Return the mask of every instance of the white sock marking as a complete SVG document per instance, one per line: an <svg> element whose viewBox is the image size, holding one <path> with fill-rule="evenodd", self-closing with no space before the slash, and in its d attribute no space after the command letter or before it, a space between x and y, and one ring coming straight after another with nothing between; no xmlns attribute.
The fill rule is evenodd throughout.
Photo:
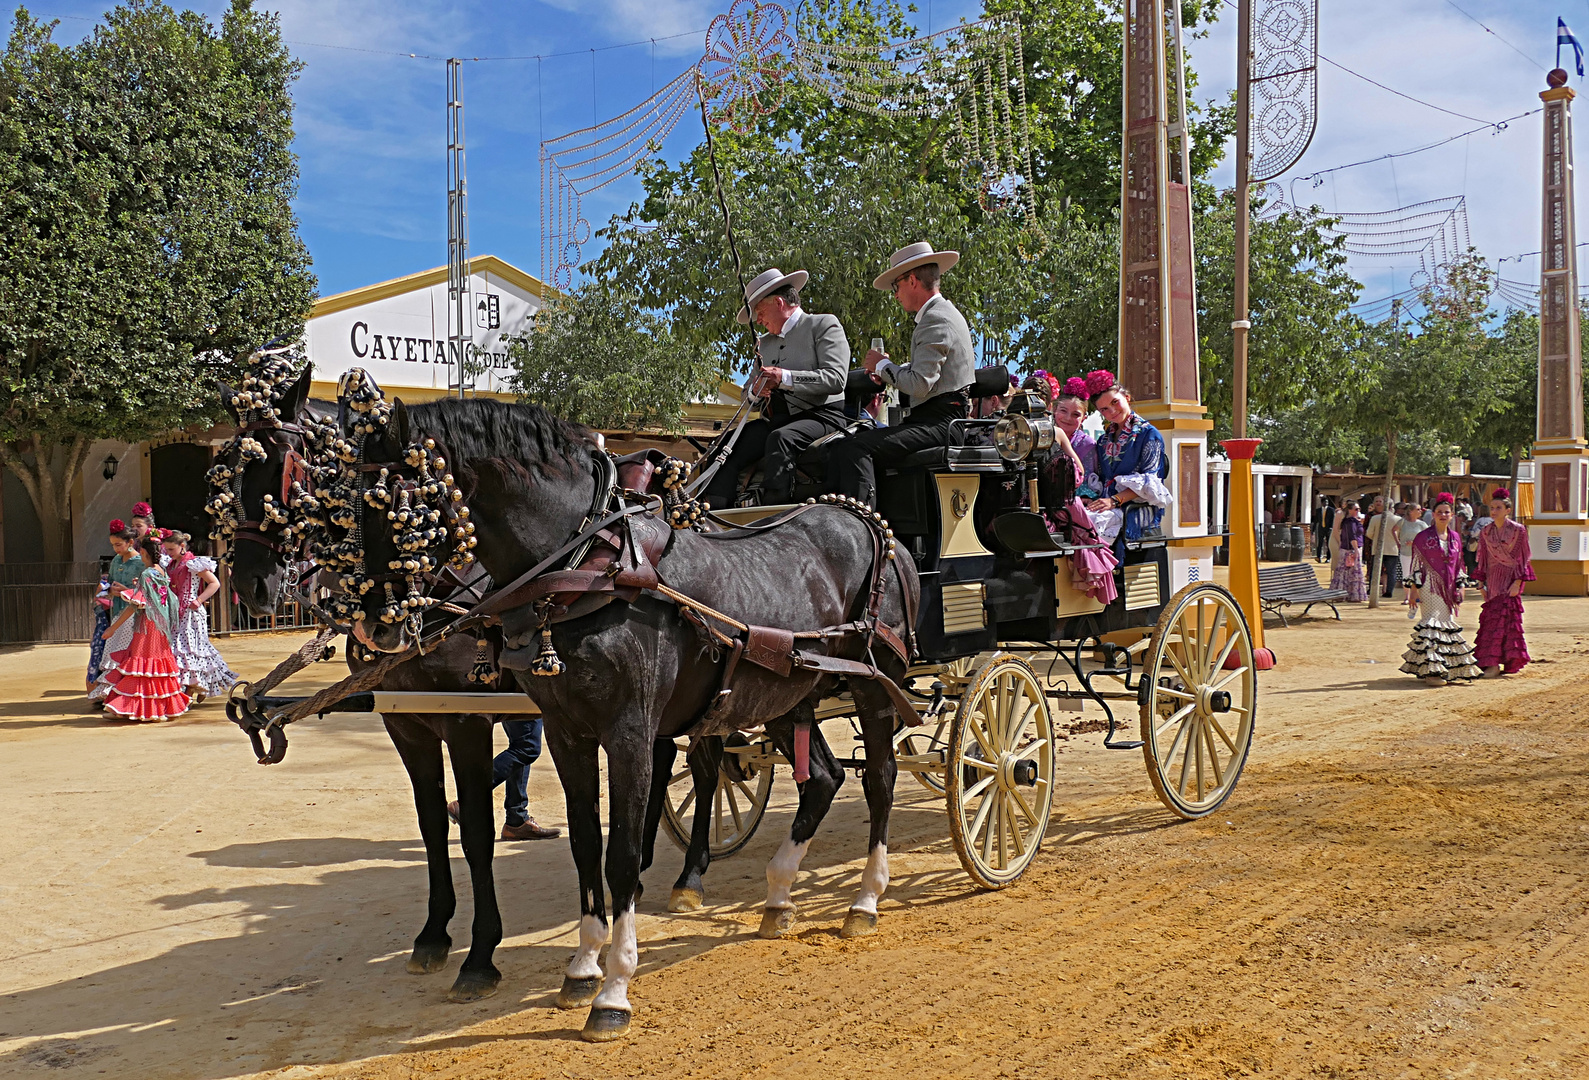
<svg viewBox="0 0 1589 1080"><path fill-rule="evenodd" d="M614 923L613 942L608 954L606 975L603 987L593 1003L593 1008L631 1010L626 990L638 966L635 914L632 908L618 915Z"/></svg>
<svg viewBox="0 0 1589 1080"><path fill-rule="evenodd" d="M861 891L849 910L876 915L878 904L890 881L887 849L885 844L878 844L872 848L863 874Z"/></svg>
<svg viewBox="0 0 1589 1080"><path fill-rule="evenodd" d="M786 909L793 906L789 896L799 871L800 865L812 841L796 844L790 838L786 838L768 866L767 873L769 887L766 907L770 909Z"/></svg>
<svg viewBox="0 0 1589 1080"><path fill-rule="evenodd" d="M599 959L600 952L607 939L607 924L592 915L586 915L581 918L579 926L580 943L568 967L567 977L575 979L598 977L602 974Z"/></svg>

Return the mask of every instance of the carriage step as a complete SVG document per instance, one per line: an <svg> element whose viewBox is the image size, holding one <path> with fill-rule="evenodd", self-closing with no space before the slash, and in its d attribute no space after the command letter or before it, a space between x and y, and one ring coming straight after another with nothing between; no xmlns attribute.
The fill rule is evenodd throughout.
<svg viewBox="0 0 1589 1080"><path fill-rule="evenodd" d="M1115 750L1132 750L1139 749L1144 745L1142 741L1138 740L1118 742L1112 743L1106 740L1103 744L1106 749Z"/></svg>

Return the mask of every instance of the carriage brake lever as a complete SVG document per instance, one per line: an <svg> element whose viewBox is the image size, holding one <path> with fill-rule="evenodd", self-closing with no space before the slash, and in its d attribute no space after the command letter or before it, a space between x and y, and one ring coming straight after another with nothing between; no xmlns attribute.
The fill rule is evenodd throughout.
<svg viewBox="0 0 1589 1080"><path fill-rule="evenodd" d="M924 722L936 719L943 711L947 703L945 697L945 685L940 681L935 679L931 686L932 698L923 715Z"/></svg>

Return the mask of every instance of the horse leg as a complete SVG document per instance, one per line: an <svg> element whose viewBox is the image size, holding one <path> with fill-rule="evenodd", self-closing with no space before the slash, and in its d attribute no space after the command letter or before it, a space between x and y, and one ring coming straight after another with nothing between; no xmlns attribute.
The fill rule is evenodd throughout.
<svg viewBox="0 0 1589 1080"><path fill-rule="evenodd" d="M444 968L452 941L446 929L456 907L448 846L449 823L447 818L441 740L419 717L385 714L383 718L388 734L399 753L411 781L421 834L426 851L429 882L429 908L427 921L415 941L406 968L411 974L428 974Z"/></svg>
<svg viewBox="0 0 1589 1080"><path fill-rule="evenodd" d="M579 926L579 942L556 1000L558 1008L573 1009L587 1006L595 999L602 983L599 955L608 933L600 866L603 843L598 808L599 764L595 739L566 737L560 724L548 724L544 732L565 793L570 842L579 878L581 916Z"/></svg>
<svg viewBox="0 0 1589 1080"><path fill-rule="evenodd" d="M493 809L493 725L488 717L475 715L446 718L446 738L458 795L461 844L470 870L474 901L474 916L471 933L471 946L448 996L452 1002L468 1002L495 995L502 977L493 962L493 952L502 939L502 923L495 893L492 863L495 839L495 821Z"/></svg>
<svg viewBox="0 0 1589 1080"><path fill-rule="evenodd" d="M629 1031L632 1009L626 992L638 966L638 955L634 899L639 876L640 850L647 800L651 786L652 747L634 740L615 740L607 746L609 810L608 850L606 857L606 877L614 915L612 946L608 952L603 986L596 997L581 1035L586 1041L603 1042L621 1038ZM622 732L644 727L642 717L617 718L611 730Z"/></svg>
<svg viewBox="0 0 1589 1080"><path fill-rule="evenodd" d="M844 774L814 719L813 708L804 702L789 714L767 725L767 735L791 763L795 758L794 724L798 721L812 724L809 748L810 779L799 785L799 804L790 832L767 867L768 897L757 936L764 938L780 938L792 932L797 911L789 895L812 838L843 782Z"/></svg>
<svg viewBox="0 0 1589 1080"><path fill-rule="evenodd" d="M894 710L884 694L870 684L854 692L861 719L861 729L866 763L863 786L869 810L870 826L868 856L859 894L850 909L839 936L846 938L864 936L875 932L877 924L877 905L889 882L887 840L897 769L893 748Z"/></svg>
<svg viewBox="0 0 1589 1080"><path fill-rule="evenodd" d="M677 754L677 748L672 739L659 739L653 744L652 763L652 781L646 811L641 853L641 875L654 863L656 838L659 830L668 788L672 775L672 766ZM637 901L643 893L643 882L637 886Z"/></svg>
<svg viewBox="0 0 1589 1080"><path fill-rule="evenodd" d="M668 907L669 912L684 912L698 909L704 904L704 889L703 876L710 864L710 845L716 794L723 755L723 740L714 736L698 740L689 752L687 760L692 776L695 804L690 841L681 875L673 888Z"/></svg>

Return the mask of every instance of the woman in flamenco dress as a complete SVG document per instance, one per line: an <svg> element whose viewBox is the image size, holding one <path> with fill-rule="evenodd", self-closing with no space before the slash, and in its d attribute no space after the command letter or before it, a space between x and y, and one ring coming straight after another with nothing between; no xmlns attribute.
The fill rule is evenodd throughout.
<svg viewBox="0 0 1589 1080"><path fill-rule="evenodd" d="M164 570L159 567L161 552L159 537L150 533L136 542L136 549L144 566L135 589L121 592L125 607L119 619L105 633L114 646L123 625L133 627L125 649L109 650L96 692L103 691L104 713L115 718L142 721L170 720L187 712L192 699L184 692L170 641L178 615L177 597Z"/></svg>
<svg viewBox="0 0 1589 1080"><path fill-rule="evenodd" d="M178 531L161 530L163 549L169 560L166 566L178 603L178 615L171 642L184 686L195 703L228 690L239 680L210 641L207 602L220 588L214 559L193 554L188 548L190 535Z"/></svg>
<svg viewBox="0 0 1589 1080"><path fill-rule="evenodd" d="M1458 618L1464 592L1458 582L1463 568L1463 544L1459 531L1451 526L1454 515L1454 497L1447 492L1436 497L1433 527L1418 534L1413 545L1413 603L1418 605L1418 619L1401 670L1422 678L1427 684L1440 686L1480 676L1473 651L1466 642Z"/></svg>
<svg viewBox="0 0 1589 1080"><path fill-rule="evenodd" d="M1098 476L1101 482L1100 497L1085 504L1097 532L1104 541L1112 543L1116 560L1124 562L1126 540L1137 540L1160 527L1164 511L1173 500L1162 480L1168 475L1168 461L1162 436L1152 424L1131 409L1131 393L1106 370L1094 370L1083 379L1089 394L1089 408L1098 410L1105 423L1104 433L1097 443Z"/></svg>
<svg viewBox="0 0 1589 1080"><path fill-rule="evenodd" d="M1358 500L1347 500L1342 511L1338 516L1334 530L1334 547L1336 552L1331 578L1331 588L1344 591L1348 602L1362 602L1367 600L1367 589L1363 570L1362 555L1365 531L1360 515L1361 509Z"/></svg>
<svg viewBox="0 0 1589 1080"><path fill-rule="evenodd" d="M1088 478L1088 468L1072 432L1079 432L1081 418L1085 418L1086 385L1082 379L1074 377L1061 386L1051 374L1039 370L1029 381L1044 379L1055 425L1055 446L1039 466L1039 495L1047 528L1077 547L1068 560L1073 587L1107 606L1118 594L1114 574L1118 559L1097 534L1081 497ZM1090 435L1086 447L1090 450Z"/></svg>
<svg viewBox="0 0 1589 1080"><path fill-rule="evenodd" d="M1486 677L1514 674L1531 661L1524 638L1522 592L1525 583L1536 579L1532 569L1527 528L1509 517L1513 506L1509 489L1497 488L1490 497L1490 523L1480 531L1477 553L1477 581L1484 597L1475 646L1476 661Z"/></svg>

